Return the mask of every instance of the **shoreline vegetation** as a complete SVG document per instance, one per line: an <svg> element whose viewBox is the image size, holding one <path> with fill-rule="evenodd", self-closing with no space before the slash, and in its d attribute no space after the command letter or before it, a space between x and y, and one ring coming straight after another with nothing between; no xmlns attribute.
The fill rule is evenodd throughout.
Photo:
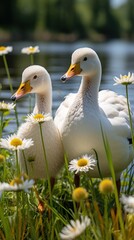
<svg viewBox="0 0 134 240"><path fill-rule="evenodd" d="M93 31L92 36L86 38L82 38L76 33L63 33L65 32L58 33L47 31L38 31L25 33L22 37L22 34L14 34L11 32L7 30L4 30L0 29L0 40L1 44L4 43L8 42L25 41L29 40L30 41L34 42L39 41L43 41L48 42L46 41L53 42L66 42L70 43L81 40L88 40L97 43L105 42L110 40L105 35L94 32ZM125 40L126 40L130 42L133 42L133 39L126 37L120 39ZM121 38L116 38L119 39Z"/></svg>
<svg viewBox="0 0 134 240"><path fill-rule="evenodd" d="M113 7L110 0L101 1L101 0L93 1L95 0L52 0L54 1L46 0L45 1L39 0L30 0L28 3L27 0L6 0L1 4L0 25L0 41L14 41L27 40L29 39L34 41L38 40L47 41L63 41L72 42L77 40L88 39L91 41L99 42L106 41L112 39L126 39L132 41L134 40L134 24L133 26L134 18L133 10L134 8L134 0L128 0L121 5L117 7Z"/></svg>

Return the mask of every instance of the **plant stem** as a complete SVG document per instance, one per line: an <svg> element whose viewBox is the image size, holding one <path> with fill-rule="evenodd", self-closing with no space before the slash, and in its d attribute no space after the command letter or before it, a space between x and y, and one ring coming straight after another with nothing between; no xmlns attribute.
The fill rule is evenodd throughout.
<svg viewBox="0 0 134 240"><path fill-rule="evenodd" d="M0 129L0 139L2 137L3 127L3 112L1 110L1 116Z"/></svg>
<svg viewBox="0 0 134 240"><path fill-rule="evenodd" d="M12 95L13 93L13 88L10 75L9 68L7 62L6 57L7 56L3 55L3 59L5 67L6 73L8 78L10 89ZM15 105L14 111L15 110L16 124L18 128L19 125L18 116L17 109L17 108Z"/></svg>
<svg viewBox="0 0 134 240"><path fill-rule="evenodd" d="M30 60L32 66L34 63L34 58L33 54L30 54Z"/></svg>
<svg viewBox="0 0 134 240"><path fill-rule="evenodd" d="M105 196L104 203L104 213L105 227L105 240L109 240L108 235L108 229L109 231L108 226L108 200L107 196Z"/></svg>
<svg viewBox="0 0 134 240"><path fill-rule="evenodd" d="M13 95L13 89L11 79L9 70L7 62L6 57L7 56L3 55L3 59L6 71L9 82L10 90Z"/></svg>
<svg viewBox="0 0 134 240"><path fill-rule="evenodd" d="M130 107L129 101L128 90L128 86L126 83L125 87L126 85L126 95L128 110L129 117L130 127L131 133L132 141L133 149L134 147L134 134L133 130L132 119Z"/></svg>
<svg viewBox="0 0 134 240"><path fill-rule="evenodd" d="M15 112L16 124L18 128L19 126L19 122L18 117L17 106L14 107Z"/></svg>
<svg viewBox="0 0 134 240"><path fill-rule="evenodd" d="M20 174L20 169L18 159L18 152L19 151L15 150L15 154L16 162L16 168L17 176L21 175Z"/></svg>
<svg viewBox="0 0 134 240"><path fill-rule="evenodd" d="M48 186L50 197L50 203L52 207L52 197L51 184L50 180L49 171L47 159L45 147L44 140L43 136L41 123L39 123L39 126L41 139L43 150L45 162L46 172L48 184Z"/></svg>
<svg viewBox="0 0 134 240"><path fill-rule="evenodd" d="M27 163L24 150L22 150L22 154L23 154L24 161L26 172L27 176L28 174L28 172Z"/></svg>
<svg viewBox="0 0 134 240"><path fill-rule="evenodd" d="M73 188L74 189L72 184L70 174L68 168L68 162L67 155L65 152L64 154L65 168L68 176L68 180L70 185L71 192L73 192ZM72 199L73 201L73 206L76 219L78 218L78 213L75 201Z"/></svg>
<svg viewBox="0 0 134 240"><path fill-rule="evenodd" d="M32 107L32 97L33 96L29 95L29 113L31 113ZM34 63L34 58L33 54L30 54L30 64L33 65Z"/></svg>
<svg viewBox="0 0 134 240"><path fill-rule="evenodd" d="M110 148L107 137L104 133L103 130L102 125L100 122L101 128L103 141L105 149L108 162L111 173L112 178L113 180L114 188L114 192L116 205L118 212L119 221L121 230L123 236L125 236L125 232L124 225L122 217L122 213L121 208L119 201L117 188L116 183L116 179L113 165L112 156Z"/></svg>

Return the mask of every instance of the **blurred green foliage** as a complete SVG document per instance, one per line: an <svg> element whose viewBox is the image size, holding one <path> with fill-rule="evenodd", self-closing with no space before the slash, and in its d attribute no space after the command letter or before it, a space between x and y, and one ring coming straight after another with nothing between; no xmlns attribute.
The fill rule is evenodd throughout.
<svg viewBox="0 0 134 240"><path fill-rule="evenodd" d="M6 30L11 32L13 37L25 38L36 32L38 34L48 32L57 34L61 33L66 34L75 34L79 38L89 38L92 40L104 40L114 38L122 38L134 39L134 24L133 26L134 18L133 10L134 8L134 0L127 0L126 3L117 8L112 8L109 0L42 0L5 0L1 2L0 15L0 30Z"/></svg>

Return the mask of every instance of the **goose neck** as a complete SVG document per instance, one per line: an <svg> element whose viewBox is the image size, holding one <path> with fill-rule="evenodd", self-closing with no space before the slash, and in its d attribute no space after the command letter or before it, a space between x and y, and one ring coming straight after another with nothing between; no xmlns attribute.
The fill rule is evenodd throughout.
<svg viewBox="0 0 134 240"><path fill-rule="evenodd" d="M88 100L95 105L98 105L98 97L99 85L99 81L97 81L97 79L92 77L91 79L89 76L84 76L82 79L82 80L79 90L79 94L82 94L83 98L84 99Z"/></svg>
<svg viewBox="0 0 134 240"><path fill-rule="evenodd" d="M36 100L35 104L34 113L51 113L52 109L51 110L52 106L52 98L51 94L45 93L46 94L39 93L37 94L36 95Z"/></svg>

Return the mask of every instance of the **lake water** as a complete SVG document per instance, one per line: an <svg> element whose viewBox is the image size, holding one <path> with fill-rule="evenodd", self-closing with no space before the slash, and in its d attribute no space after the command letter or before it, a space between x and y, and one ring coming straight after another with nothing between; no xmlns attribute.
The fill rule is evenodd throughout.
<svg viewBox="0 0 134 240"><path fill-rule="evenodd" d="M98 54L102 64L102 80L101 84L100 89L109 89L114 91L120 94L125 94L125 88L122 86L113 86L114 82L113 77L122 74L126 74L129 72L134 72L134 43L130 42L122 41L109 41L111 42L103 43L77 42L73 43L57 43L53 42L49 43L37 42L18 42L3 44L13 46L13 52L6 56L9 67L13 85L14 91L15 92L19 85L21 81L21 76L22 72L30 63L30 57L27 55L21 54L21 49L28 46L32 45L33 46L38 45L40 49L40 53L34 54L34 62L45 67L51 75L53 90L53 116L56 110L67 94L71 92L77 92L80 82L80 78L76 77L64 84L60 81L60 77L65 73L68 68L70 64L70 60L72 52L76 49L80 47L90 47L94 49ZM0 92L0 101L11 102L11 94L9 88L8 80L6 76L2 57L0 57L0 81L2 85L2 89ZM28 96L26 96L18 101L17 102L17 110L19 114L19 119L21 123L22 117L26 116L29 112ZM12 120L9 125L6 129L6 134L12 132L16 130L16 125L14 120ZM133 107L134 105L134 86L130 85L129 91L130 101ZM14 112L9 115L14 118ZM34 95L31 100L34 101Z"/></svg>

